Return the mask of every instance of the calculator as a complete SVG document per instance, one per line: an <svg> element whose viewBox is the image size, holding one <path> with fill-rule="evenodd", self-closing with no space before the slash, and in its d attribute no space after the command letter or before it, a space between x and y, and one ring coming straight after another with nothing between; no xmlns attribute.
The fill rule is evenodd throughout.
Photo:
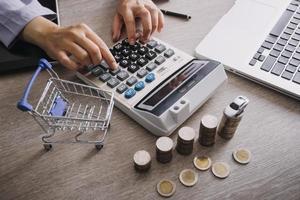
<svg viewBox="0 0 300 200"><path fill-rule="evenodd" d="M134 45L129 45L127 38L117 43L110 49L116 60L119 66L117 70L110 70L107 64L103 61L98 65L94 66L90 66L78 72L77 76L87 84L101 88L103 90L109 91L114 93L115 105L121 110L156 136L168 136L203 104L227 78L225 71L221 63L211 60L200 60L156 38L153 38L145 44L137 41Z"/></svg>

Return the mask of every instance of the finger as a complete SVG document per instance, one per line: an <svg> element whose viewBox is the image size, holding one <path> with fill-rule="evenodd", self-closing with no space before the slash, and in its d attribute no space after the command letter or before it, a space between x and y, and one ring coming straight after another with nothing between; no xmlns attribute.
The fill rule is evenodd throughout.
<svg viewBox="0 0 300 200"><path fill-rule="evenodd" d="M69 69L73 70L77 70L79 66L79 65L68 57L66 52L62 51L58 51L60 52L56 52L54 56L56 57L56 58L61 64Z"/></svg>
<svg viewBox="0 0 300 200"><path fill-rule="evenodd" d="M102 39L95 33L90 29L86 32L86 36L92 41L100 48L100 53L101 51L102 56L107 63L112 69L116 69L118 66L114 58L109 49Z"/></svg>
<svg viewBox="0 0 300 200"><path fill-rule="evenodd" d="M149 39L152 29L152 25L150 12L145 8L144 8L140 15L143 29L143 35L142 40L147 41Z"/></svg>
<svg viewBox="0 0 300 200"><path fill-rule="evenodd" d="M65 50L73 55L80 64L85 65L90 65L92 62L89 56L88 52L78 45L76 43L72 42L67 42L64 46L64 50Z"/></svg>
<svg viewBox="0 0 300 200"><path fill-rule="evenodd" d="M136 30L135 19L133 14L131 10L127 9L124 13L123 15L123 19L125 23L128 39L129 42L132 46L135 42L136 40L135 33L136 35Z"/></svg>
<svg viewBox="0 0 300 200"><path fill-rule="evenodd" d="M152 35L156 30L157 32L158 25L158 21L159 13L157 9L149 7L146 6L146 7L149 11L151 15L152 30L151 33Z"/></svg>
<svg viewBox="0 0 300 200"><path fill-rule="evenodd" d="M79 37L75 39L75 42L81 47L88 52L90 60L91 60L94 65L96 65L100 63L102 58L101 53L99 48L95 43L85 36L83 37Z"/></svg>
<svg viewBox="0 0 300 200"><path fill-rule="evenodd" d="M114 42L118 41L120 37L122 27L123 23L123 21L120 15L118 14L117 13L114 17L112 31L112 37Z"/></svg>
<svg viewBox="0 0 300 200"><path fill-rule="evenodd" d="M161 11L159 11L158 14L158 32L162 32L161 31L164 26L164 17Z"/></svg>

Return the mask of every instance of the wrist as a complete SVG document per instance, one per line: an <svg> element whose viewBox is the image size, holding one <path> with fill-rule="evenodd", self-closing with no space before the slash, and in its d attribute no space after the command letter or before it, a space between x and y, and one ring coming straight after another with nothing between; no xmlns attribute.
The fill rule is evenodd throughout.
<svg viewBox="0 0 300 200"><path fill-rule="evenodd" d="M46 38L49 33L54 32L58 29L58 25L48 20L43 17L40 16L33 19L26 25L21 34L21 38L25 41L36 45L42 48L43 48L44 44Z"/></svg>

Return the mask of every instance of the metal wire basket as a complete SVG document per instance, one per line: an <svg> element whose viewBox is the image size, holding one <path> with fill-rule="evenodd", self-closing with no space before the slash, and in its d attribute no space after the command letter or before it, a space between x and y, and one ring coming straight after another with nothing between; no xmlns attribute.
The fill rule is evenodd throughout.
<svg viewBox="0 0 300 200"><path fill-rule="evenodd" d="M21 110L30 114L41 127L45 133L42 135L42 139L44 147L47 150L51 149L53 143L78 143L94 144L97 149L102 149L109 125L114 104L112 92L101 90L98 88L89 86L60 79L57 74L52 68L51 64L46 59L41 59L36 70L28 84L20 101L18 102L17 107ZM40 72L46 68L51 77L48 80L44 89L35 107L28 103L28 97L34 82ZM65 133L72 133L71 139L67 138L57 140L54 136L58 134L63 134ZM83 135L90 132L97 133L97 139L83 139Z"/></svg>

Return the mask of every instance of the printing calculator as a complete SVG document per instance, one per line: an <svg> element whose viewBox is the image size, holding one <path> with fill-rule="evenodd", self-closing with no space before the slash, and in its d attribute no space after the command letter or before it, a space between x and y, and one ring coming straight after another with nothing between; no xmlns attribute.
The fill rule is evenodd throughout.
<svg viewBox="0 0 300 200"><path fill-rule="evenodd" d="M152 38L148 43L144 44L137 41L134 45L129 45L127 38L117 43L110 49L116 60L119 66L117 70L110 70L107 64L103 61L98 65L94 66L90 66L81 71L77 72L77 76L87 84L98 87L104 90L114 92L115 104L117 107L152 133L157 136L168 136L201 106L227 78L223 67L221 63L211 60L199 60L168 44L156 38Z"/></svg>

